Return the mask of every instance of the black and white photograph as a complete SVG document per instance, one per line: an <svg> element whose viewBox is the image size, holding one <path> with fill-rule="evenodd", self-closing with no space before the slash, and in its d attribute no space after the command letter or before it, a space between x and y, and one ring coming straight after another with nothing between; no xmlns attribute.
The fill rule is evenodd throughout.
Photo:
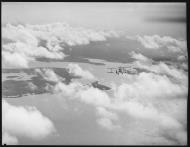
<svg viewBox="0 0 190 147"><path fill-rule="evenodd" d="M187 145L187 117L188 85L188 60L187 37L187 2L7 2L3 1L1 5L1 46L2 110L2 145L127 145Z"/></svg>

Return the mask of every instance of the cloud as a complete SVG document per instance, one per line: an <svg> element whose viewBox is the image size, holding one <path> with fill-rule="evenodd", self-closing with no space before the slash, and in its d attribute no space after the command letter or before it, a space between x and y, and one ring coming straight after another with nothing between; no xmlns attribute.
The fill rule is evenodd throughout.
<svg viewBox="0 0 190 147"><path fill-rule="evenodd" d="M54 59L63 59L65 56L64 52L63 54L64 47L62 46L67 45L71 46L88 44L92 41L105 41L107 38L112 37L118 37L117 33L113 31L100 31L88 29L77 27L72 27L65 23L52 23L54 24L36 25L19 25L15 26L10 24L3 26L2 31L2 39L5 40L11 40L7 42L4 42L3 47L3 51L4 51L8 52L2 56L6 59L7 59L8 53L13 55L16 56L24 56L27 58L21 57L25 59L21 60L25 60L24 64L17 64L21 67L28 67L28 63L30 62L29 58L32 58L34 60L38 57L42 57ZM16 57L11 60L9 60L9 64L14 66L15 64L14 62ZM45 43L43 46L39 43L43 40Z"/></svg>
<svg viewBox="0 0 190 147"><path fill-rule="evenodd" d="M18 143L18 138L16 137L27 137L35 140L39 140L43 139L52 133L55 132L55 128L51 120L43 115L43 114L34 107L30 107L16 106L9 104L7 101L3 100L2 103L2 120L3 140L4 138L3 142L7 144L14 144Z"/></svg>
<svg viewBox="0 0 190 147"><path fill-rule="evenodd" d="M38 42L37 38L33 35L31 34L30 30L25 27L26 26L20 25L16 26L9 24L6 25L6 26L2 28L2 38L4 38L9 39L15 42L22 42L29 45L37 46Z"/></svg>
<svg viewBox="0 0 190 147"><path fill-rule="evenodd" d="M141 69L145 69L151 72L157 73L160 74L164 74L168 76L170 76L176 79L176 80L183 81L183 83L187 83L184 81L187 81L187 75L182 69L178 69L175 67L171 65L167 65L167 64L163 62L158 62L157 64L147 63L137 62L139 61L135 62L136 66L137 67Z"/></svg>
<svg viewBox="0 0 190 147"><path fill-rule="evenodd" d="M70 46L81 45L88 44L92 41L105 41L107 38L112 37L118 37L118 35L116 32L112 31L103 31L88 29L80 27L73 27L66 23L52 23L54 24L38 25L27 25L26 28L28 28L33 31L34 34L43 39L45 39L50 38L46 36L53 36L60 39L61 42L66 44Z"/></svg>
<svg viewBox="0 0 190 147"><path fill-rule="evenodd" d="M69 73L71 73L75 75L76 76L80 76L85 79L91 80L95 80L95 78L93 74L86 70L83 70L78 64L74 64L70 63L71 64L68 64L67 68L69 69Z"/></svg>
<svg viewBox="0 0 190 147"><path fill-rule="evenodd" d="M91 104L97 106L103 106L105 107L110 105L110 99L106 92L100 90L96 88L91 87L89 88L88 88L84 90L78 92L78 96L80 97L81 101L86 102L84 103Z"/></svg>
<svg viewBox="0 0 190 147"><path fill-rule="evenodd" d="M48 48L47 48L40 46L38 46L39 38L38 38L33 34L31 30L22 25L14 26L10 24L7 24L6 26L2 28L2 38L5 39L7 39L13 41L2 45L3 49L3 53L4 51L3 55L2 53L3 59L6 61L4 62L10 64L8 65L24 67L26 68L29 67L29 62L33 60L35 60L36 57L43 57L57 59L61 59L65 57L65 55L61 52L59 51L58 46L55 46L56 49L49 48L51 49L49 51ZM17 61L18 61L18 63L14 62Z"/></svg>
<svg viewBox="0 0 190 147"><path fill-rule="evenodd" d="M157 134L160 136L166 137L166 138L170 140L174 140L178 144L186 144L187 142L187 133L185 129L184 131L184 126L177 120L166 113L159 110L152 106L144 105L142 103L135 101L130 101L125 103L124 103L119 106L116 107L116 109L120 109L120 110L124 111L133 117L134 117L139 121L146 119L150 121L153 121L153 123L157 123L159 126Z"/></svg>
<svg viewBox="0 0 190 147"><path fill-rule="evenodd" d="M170 117L163 112L154 106L157 104L156 98L162 102L167 98L175 98L182 97L186 96L187 92L183 91L185 89L181 89L177 84L173 83L165 76L165 77L151 73L141 73L132 80L133 82L124 83L116 88L114 92L114 101L110 100L113 99L105 92L92 87L83 87L82 84L74 82L68 85L59 82L55 87L56 91L62 92L64 96L68 96L76 98L80 101L97 107L97 113L101 118L96 121L102 126L108 123L108 129L114 128L113 120L118 120L117 115L106 110L108 108L114 111L118 111L119 110L124 111L136 118L153 120L159 122L164 128L171 127L177 127L181 125L178 121ZM116 125L118 129L119 125ZM167 124L171 124L167 126Z"/></svg>
<svg viewBox="0 0 190 147"><path fill-rule="evenodd" d="M87 104L89 104L95 106L108 106L110 103L110 99L106 92L100 90L96 88L85 86L84 86L79 82L73 82L67 85L61 82L60 82L55 85L54 90L55 92L59 92L61 93L65 96L67 96L71 98L79 98L77 99Z"/></svg>
<svg viewBox="0 0 190 147"><path fill-rule="evenodd" d="M99 118L96 120L97 122L100 126L109 130L112 130L122 128L118 125L114 124L113 120L114 121L118 121L119 119L116 113L111 112L106 109L107 108L101 107L97 107L96 109L97 111L97 115L101 118Z"/></svg>
<svg viewBox="0 0 190 147"><path fill-rule="evenodd" d="M133 52L130 53L130 54L132 58L136 59L137 60L132 63L133 67L133 68L144 69L150 72L156 73L159 74L164 74L168 76L170 76L178 80L184 82L182 83L187 83L183 81L187 81L187 75L183 70L176 68L173 64L169 65L168 65L165 63L161 61L160 62L156 62L151 59L146 57L139 53Z"/></svg>
<svg viewBox="0 0 190 147"><path fill-rule="evenodd" d="M169 77L163 75L159 75L154 73L146 73L142 72L137 75L131 75L131 77L127 78L127 82L115 87L114 92L114 101L110 104L109 108L121 112L125 112L132 117L139 121L144 120L151 121L159 125L158 135L174 141L178 144L187 144L187 133L185 129L185 125L186 119L182 119L186 117L185 111L186 111L184 104L187 102L186 100L188 92L188 85L183 83L181 84L173 82ZM184 101L183 105L179 104ZM183 116L181 119L179 115ZM177 135L171 135L175 133Z"/></svg>
<svg viewBox="0 0 190 147"><path fill-rule="evenodd" d="M31 60L31 58L29 58L23 54L15 53L8 52L6 51L2 51L2 62L7 63L5 64L11 65L17 67L21 67L28 68L29 66L29 60Z"/></svg>
<svg viewBox="0 0 190 147"><path fill-rule="evenodd" d="M109 97L106 92L103 91L88 85L85 85L85 86L80 82L75 81L68 84L63 83L59 77L53 70L44 68L45 69L36 69L35 71L40 74L41 74L42 77L49 81L51 81L55 82L55 87L54 85L53 91L56 93L61 93L65 96L67 96L71 98L79 98L81 102L82 101L85 102L85 103L99 106L100 105L105 105L103 106L109 105L110 101ZM89 72L81 68L76 64L69 64L69 66L68 66L72 74L73 73L79 76L79 75L84 77L86 79L94 79L94 76Z"/></svg>
<svg viewBox="0 0 190 147"><path fill-rule="evenodd" d="M139 53L137 53L133 51L129 53L131 57L131 58L142 61L147 62L151 62L151 60L145 56Z"/></svg>
<svg viewBox="0 0 190 147"><path fill-rule="evenodd" d="M188 65L186 63L182 63L182 65L180 66L182 66L184 70L188 70Z"/></svg>
<svg viewBox="0 0 190 147"><path fill-rule="evenodd" d="M105 41L107 38L112 37L117 37L119 36L116 32L112 31L105 31L88 29L80 27L73 27L66 23L51 23L53 24L35 25L30 25L28 24L24 26L22 25L14 26L10 24L7 24L2 30L3 34L3 38L7 38L15 41L19 41L24 42L27 44L32 44L36 46L38 44L39 40L40 39L45 40L47 41L47 45L51 50L52 46L60 45L59 44L60 42L68 45L71 46L79 45L88 44L92 41Z"/></svg>
<svg viewBox="0 0 190 147"><path fill-rule="evenodd" d="M123 111L134 117L138 119L146 119L159 122L161 126L163 126L165 128L177 128L181 127L181 124L175 119L174 119L165 113L156 108L155 106L151 104L151 102L143 104L144 103L139 101L136 99L132 99L134 100L129 100L122 103L117 103L114 105L112 105L113 109L114 109L118 110Z"/></svg>
<svg viewBox="0 0 190 147"><path fill-rule="evenodd" d="M99 118L101 119L97 119L97 122L100 126L109 130L112 130L120 128L120 126L116 125L114 125L112 121L110 119L106 118Z"/></svg>
<svg viewBox="0 0 190 147"><path fill-rule="evenodd" d="M41 68L43 69L35 69L35 71L41 75L45 80L54 82L58 82L60 80L57 74L51 69L45 68Z"/></svg>
<svg viewBox="0 0 190 147"><path fill-rule="evenodd" d="M185 61L186 59L187 58L183 55L179 55L177 59L179 61Z"/></svg>
<svg viewBox="0 0 190 147"><path fill-rule="evenodd" d="M188 92L188 84L182 80L178 81L179 77L174 79L170 76L166 75L162 73L174 73L180 70L174 67L175 66L167 67L168 71L160 70L160 63L155 63L153 60L141 55L134 52L133 55L138 62L149 67L149 71L150 71L155 68L155 72L142 72L133 75L127 74L125 82L119 85L115 85L111 94L88 85L83 85L82 83L74 81L67 85L59 81L55 80L56 84L54 88L54 92L60 92L64 98L68 98L74 100L93 106L98 117L96 121L100 126L108 130L117 130L120 128L125 129L120 123L119 113L122 113L123 117L131 117L137 121L148 121L156 126L156 130L157 135L175 143L176 144L187 144L187 132L185 129L186 124L185 113L186 109L184 108L187 101L186 99ZM187 78L187 74L183 76ZM153 61L155 67L153 68ZM132 68L136 68L134 63L134 67Z"/></svg>
<svg viewBox="0 0 190 147"><path fill-rule="evenodd" d="M98 107L96 108L97 112L97 115L101 116L114 120L118 120L118 116L114 113L107 110L106 108L102 107Z"/></svg>
<svg viewBox="0 0 190 147"><path fill-rule="evenodd" d="M21 58L22 61L19 61L19 63L23 62L23 64L17 64L20 65L22 67L28 67L28 63L32 60L33 60L37 57L42 57L58 59L62 59L65 55L63 53L59 52L51 52L46 49L47 48L41 47L33 46L29 44L23 43L18 41L15 43L11 43L4 45L3 46L3 50L4 54L2 54L2 55L6 62L7 60L11 65L15 65L14 61L15 62L16 61L15 58ZM8 58L10 57L9 56L13 57L12 60Z"/></svg>
<svg viewBox="0 0 190 147"><path fill-rule="evenodd" d="M176 98L183 97L187 95L188 90L186 86L182 84L181 85L171 82L169 78L166 76L155 75L154 73L146 73L142 72L137 76L133 76L133 77L128 83L124 83L117 87L117 91L115 91L115 97L119 98L124 100L126 98L130 99L137 98L146 100L147 99L151 99L164 98L162 99L171 98Z"/></svg>
<svg viewBox="0 0 190 147"><path fill-rule="evenodd" d="M182 40L178 40L169 36L164 36L162 37L158 35L149 36L145 35L146 36L138 36L140 35L136 36L136 40L140 42L145 48L152 49L160 49L162 47L166 47L169 51L174 52L187 52L187 46L186 41Z"/></svg>
<svg viewBox="0 0 190 147"><path fill-rule="evenodd" d="M59 82L55 85L54 90L56 92L60 92L65 96L71 97L75 98L76 96L76 92L81 90L82 86L82 84L77 82L73 82L68 85L65 84L61 82Z"/></svg>

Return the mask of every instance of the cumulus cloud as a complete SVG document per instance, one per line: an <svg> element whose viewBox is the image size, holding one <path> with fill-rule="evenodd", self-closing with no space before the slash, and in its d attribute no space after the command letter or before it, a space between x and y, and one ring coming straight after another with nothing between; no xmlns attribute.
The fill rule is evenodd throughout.
<svg viewBox="0 0 190 147"><path fill-rule="evenodd" d="M186 92L180 91L183 96L179 96L179 95L173 91L175 94L171 92L167 93L168 89L173 90L172 85L168 85L167 90L166 88L162 90L159 87L160 86L164 86L163 82L159 82L152 85L148 82L153 80L156 80L150 76L148 81L146 77L144 83L142 78L132 79L133 83L125 83L121 85L115 89L115 101L111 104L109 108L113 109L113 110L121 112L125 112L132 117L139 121L144 120L157 124L159 128L157 134L160 136L165 137L173 142L175 140L177 144L187 144L187 136L186 123L185 125L186 119L179 118L179 114L180 115L185 118L186 116L185 112L184 105L179 105L183 100L186 104L187 90ZM147 90L143 89L148 85L151 86ZM170 96L170 100L166 100L169 98ZM177 135L171 135L175 133ZM158 87L155 87L156 84ZM173 111L171 114L171 110ZM179 99L184 98L186 99Z"/></svg>
<svg viewBox="0 0 190 147"><path fill-rule="evenodd" d="M166 47L169 51L174 52L186 52L187 50L187 46L186 41L182 40L178 40L169 36L164 36L162 37L158 35L146 36L148 35L142 36L138 36L140 35L136 36L136 40L140 42L145 48L152 49L158 49L162 47Z"/></svg>
<svg viewBox="0 0 190 147"><path fill-rule="evenodd" d="M120 127L121 126L115 125L114 125L112 121L110 119L106 118L99 118L101 119L97 119L97 122L100 126L109 130L119 129Z"/></svg>
<svg viewBox="0 0 190 147"><path fill-rule="evenodd" d="M109 108L119 111L124 112L138 120L147 120L152 121L158 124L159 128L158 133L159 135L177 143L178 144L187 144L187 138L186 121L185 104L187 103L188 85L188 78L187 74L183 70L178 68L174 64L169 65L163 62L157 62L150 59L139 53L131 52L130 54L132 58L137 59L131 64L133 68L146 69L148 72L140 72L137 74L132 75L126 74L126 81L119 85L113 85L114 101L110 104ZM184 101L183 105L179 104Z"/></svg>
<svg viewBox="0 0 190 147"><path fill-rule="evenodd" d="M144 69L150 72L153 72L159 74L164 74L168 76L170 76L178 80L184 82L182 83L187 83L184 81L187 81L187 74L181 69L179 69L171 64L172 65L167 65L167 64L161 61L160 62L156 62L151 59L146 57L139 53L133 52L130 53L130 54L132 58L136 59L136 61L134 61L132 65L133 65L134 68Z"/></svg>
<svg viewBox="0 0 190 147"><path fill-rule="evenodd" d="M55 132L55 128L51 120L43 115L43 114L34 107L30 107L16 106L13 105L8 103L7 101L3 100L2 103L2 123L3 139L3 143L10 144L17 144L18 142L18 137L27 137L33 139L38 140L42 139L46 137L52 133Z"/></svg>
<svg viewBox="0 0 190 147"><path fill-rule="evenodd" d="M51 58L60 59L64 57L64 54L60 52L51 52L47 50L47 49L43 47L39 47L17 41L17 42L7 44L3 45L3 52L2 56L5 62L9 63L11 65L16 66L25 67L25 68L29 66L29 62L32 60L35 60L35 57L42 57ZM17 61L19 62L14 62Z"/></svg>
<svg viewBox="0 0 190 147"><path fill-rule="evenodd" d="M59 82L55 85L54 90L56 92L60 92L65 96L71 97L75 98L76 96L76 92L80 90L81 90L82 86L82 84L77 82L73 82L68 85L65 84L61 82Z"/></svg>
<svg viewBox="0 0 190 147"><path fill-rule="evenodd" d="M69 73L71 73L75 75L76 76L80 76L85 79L91 80L95 80L95 78L93 74L88 71L81 68L78 64L74 64L70 63L71 64L68 64L67 68L69 69Z"/></svg>
<svg viewBox="0 0 190 147"><path fill-rule="evenodd" d="M159 126L159 135L163 136L169 139L175 140L180 144L187 144L187 133L185 129L186 120L182 120L180 117L184 114L184 105L178 105L182 101L187 102L186 100L188 89L188 79L187 74L183 69L179 69L173 65L169 65L164 62L156 62L149 58L139 53L131 52L130 55L135 60L132 64L133 68L144 69L147 71L132 75L126 74L126 82L114 87L111 94L93 87L91 86L84 86L82 83L74 81L67 85L61 81L60 77L52 70L49 69L35 70L39 73L47 80L55 82L55 86L52 88L55 93L61 92L64 98L68 98L79 101L92 106L96 109L97 119L97 123L104 128L111 130L122 127L119 123L119 113L123 112L139 121L144 120L151 121ZM66 56L62 53L65 45L72 46L88 44L93 41L106 41L107 38L112 37L118 37L118 33L111 31L97 31L89 29L72 27L65 23L53 23L55 24L37 25L20 25L16 26L8 24L2 28L2 38L5 39L12 40L2 45L2 55L3 61L14 66L25 67L25 68L29 67L29 62L38 57L42 57L54 59L62 59ZM3 128L3 143L12 144L18 144L19 137L26 137L34 139L43 139L55 131L53 123L34 107L30 107L14 106L3 100L2 118ZM166 48L169 52L186 53L187 51L186 41L177 39L167 36L152 35L154 36L137 36L134 38L129 38L139 41L145 48L154 49ZM67 67L70 73L88 80L96 80L95 76L87 70L83 69L77 64L69 64ZM186 56L180 54L178 57L178 61L186 61ZM182 63L183 68L187 69L187 63ZM40 41L44 41L44 45L40 45ZM36 87L30 84L31 89ZM169 111L169 110L178 111L178 113Z"/></svg>
<svg viewBox="0 0 190 147"><path fill-rule="evenodd" d="M184 70L188 70L188 65L186 63L182 63L182 65L181 65Z"/></svg>
<svg viewBox="0 0 190 147"><path fill-rule="evenodd" d="M177 59L180 61L185 61L186 59L187 58L183 55L179 55Z"/></svg>
<svg viewBox="0 0 190 147"><path fill-rule="evenodd" d="M96 108L97 110L97 115L101 116L106 117L113 120L118 120L118 116L114 113L109 111L104 107L98 107Z"/></svg>
<svg viewBox="0 0 190 147"><path fill-rule="evenodd" d="M115 96L120 99L124 99L126 97L130 99L135 98L150 99L155 98L174 98L183 97L187 95L188 90L186 86L182 84L181 85L174 83L166 76L155 75L154 73L146 73L142 72L137 76L133 77L133 82L124 83L117 87L117 91L115 92Z"/></svg>
<svg viewBox="0 0 190 147"><path fill-rule="evenodd" d="M147 62L151 62L151 60L145 56L139 53L137 53L133 51L131 53L130 51L131 58L142 61Z"/></svg>
<svg viewBox="0 0 190 147"><path fill-rule="evenodd" d="M181 79L179 83L176 79L180 79L177 75L175 80L170 76L163 73L170 73L170 75L175 74L175 72L179 72L179 69L173 67L166 67L167 70L160 69L160 63L154 63L154 66L152 60L142 55L135 53L132 54L138 62L149 67L148 72L142 72L133 75L127 74L126 81L119 85L115 85L111 95L106 92L90 86L84 85L82 83L74 81L69 84L65 84L59 80L53 80L57 83L54 88L54 92L61 92L64 98L69 98L73 100L77 100L84 103L95 107L97 118L96 122L102 127L108 130L116 130L122 127L120 123L119 113L126 113L126 117L130 115L133 118L138 121L145 120L151 122L157 126L157 135L158 135L172 141L176 141L176 144L186 144L187 140L187 133L185 129L186 122L185 115L185 111L184 104L186 104L186 99L188 91L188 84ZM150 72L153 68L155 72ZM187 79L187 75L184 75L186 79Z"/></svg>
<svg viewBox="0 0 190 147"><path fill-rule="evenodd" d="M96 31L89 29L82 28L72 27L65 23L52 23L54 24L38 25L19 25L15 26L10 24L5 25L2 29L2 38L7 40L7 39L12 41L3 45L3 51L6 51L7 53L3 55L3 59L7 59L9 54L14 55L15 58L11 58L14 60L8 60L9 64L15 66L14 59L18 57L16 56L21 56L22 60L25 60L24 64L16 64L19 66L24 67L28 67L28 62L30 62L29 58L35 59L37 57L42 57L54 59L62 59L66 56L63 52L64 48L61 46L67 45L71 46L78 45L88 44L92 41L105 41L107 38L112 37L118 37L117 33L112 31ZM45 41L45 46L41 46L40 43L42 40ZM23 57L24 54L26 58Z"/></svg>
<svg viewBox="0 0 190 147"><path fill-rule="evenodd" d="M139 121L146 119L147 121L158 124L158 130L157 134L161 136L165 137L170 140L174 140L178 143L183 145L187 143L187 132L184 128L183 124L180 123L176 118L171 116L162 110L160 110L154 106L149 103L143 104L143 103L136 100L129 100L129 101L121 103L118 103L118 105L113 105L114 109L126 112L126 113L135 118ZM162 103L159 104L162 105ZM180 108L179 111L181 111Z"/></svg>
<svg viewBox="0 0 190 147"><path fill-rule="evenodd" d="M11 65L17 67L21 67L28 68L29 66L29 60L33 60L32 59L27 57L26 55L17 53L13 53L4 51L2 51L2 62L7 63L5 64Z"/></svg>
<svg viewBox="0 0 190 147"><path fill-rule="evenodd" d="M111 112L106 109L107 108L101 107L97 107L96 110L97 110L97 114L100 118L97 119L97 122L100 126L109 130L118 129L120 128L120 126L113 123L115 122L112 121L118 121L119 119L116 113Z"/></svg>
<svg viewBox="0 0 190 147"><path fill-rule="evenodd" d="M79 92L78 95L80 97L81 101L82 101L88 104L92 104L98 106L105 106L105 107L109 105L110 103L110 99L107 93L96 88L91 87L89 88Z"/></svg>
<svg viewBox="0 0 190 147"><path fill-rule="evenodd" d="M106 107L107 106L110 104L110 99L107 93L103 91L98 89L91 86L85 85L85 87L82 83L78 82L75 81L68 84L63 83L58 77L52 70L49 69L45 71L47 72L40 74L45 78L47 78L47 80L51 80L55 82L57 82L56 83L53 89L54 92L62 93L65 96L72 98L77 98L81 101L87 103L85 104L90 104L96 106L101 106L101 105ZM37 72L41 73L41 72L38 68Z"/></svg>
<svg viewBox="0 0 190 147"><path fill-rule="evenodd" d="M38 25L27 25L26 28L28 28L33 31L34 34L41 38L46 39L48 35L49 36L53 36L57 38L59 38L60 41L70 46L88 44L92 41L104 41L109 37L118 37L118 35L116 32L112 31L103 31L88 29L80 27L73 27L66 23L52 23L54 24Z"/></svg>
<svg viewBox="0 0 190 147"><path fill-rule="evenodd" d="M95 106L105 106L105 107L109 105L110 103L110 99L106 92L100 90L96 88L86 86L85 88L80 82L73 82L67 85L61 82L59 82L55 85L54 90L55 92L59 92L63 94L65 96L67 96L71 98L79 98L77 99L87 104L89 104Z"/></svg>
<svg viewBox="0 0 190 147"><path fill-rule="evenodd" d="M22 42L26 44L37 46L38 42L37 38L33 35L31 33L29 29L25 28L25 26L21 25L16 26L9 24L6 25L6 26L2 28L2 38L6 38L11 40L15 42Z"/></svg>
<svg viewBox="0 0 190 147"><path fill-rule="evenodd" d="M36 69L34 70L42 76L42 77L48 81L57 82L60 80L57 74L51 69L45 68L41 68L43 69Z"/></svg>

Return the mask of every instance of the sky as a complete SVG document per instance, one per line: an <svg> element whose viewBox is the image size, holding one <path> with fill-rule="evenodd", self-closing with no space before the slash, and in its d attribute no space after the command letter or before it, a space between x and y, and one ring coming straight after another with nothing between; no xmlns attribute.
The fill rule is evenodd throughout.
<svg viewBox="0 0 190 147"><path fill-rule="evenodd" d="M127 31L128 34L147 33L149 34L156 33L166 33L170 35L179 35L181 36L185 34L185 31L186 7L185 3L108 3L104 2L100 3L90 2L92 3L78 2L72 3L68 2L54 3L49 2L43 3L40 2L36 3L21 3L23 2L8 3L4 2L2 5L2 23L17 23L42 24L54 22L66 22L72 25L76 26L81 26L93 28L114 29L118 29L122 31ZM173 31L175 28L175 34Z"/></svg>
<svg viewBox="0 0 190 147"><path fill-rule="evenodd" d="M187 145L187 106L188 84L188 63L186 29L186 8L185 3L84 3L80 2L70 3L46 3L2 2L2 46L1 50L2 56L2 143L22 145L133 145Z"/></svg>

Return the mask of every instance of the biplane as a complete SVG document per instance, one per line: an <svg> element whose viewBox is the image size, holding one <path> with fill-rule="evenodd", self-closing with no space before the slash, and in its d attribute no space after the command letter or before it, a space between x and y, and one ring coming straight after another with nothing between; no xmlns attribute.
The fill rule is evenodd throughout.
<svg viewBox="0 0 190 147"><path fill-rule="evenodd" d="M136 70L130 67L119 67L117 68L106 68L108 69L107 73L115 73L119 75L119 74L123 74L128 73L133 74L137 72Z"/></svg>

